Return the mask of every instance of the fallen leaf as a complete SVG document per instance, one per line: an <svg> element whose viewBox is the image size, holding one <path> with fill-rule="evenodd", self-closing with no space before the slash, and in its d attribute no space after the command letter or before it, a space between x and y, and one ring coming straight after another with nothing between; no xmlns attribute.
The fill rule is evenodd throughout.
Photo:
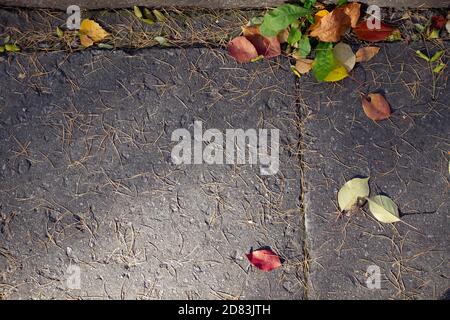
<svg viewBox="0 0 450 320"><path fill-rule="evenodd" d="M88 19L84 19L81 23L79 33L80 31L80 41L82 45L86 47L90 46L95 42L97 42L103 40L106 36L107 38L108 34L99 24L92 20Z"/></svg>
<svg viewBox="0 0 450 320"><path fill-rule="evenodd" d="M326 77L332 70L336 68L337 62L333 54L332 47L332 43L324 42L320 42L317 46L315 52L315 56L314 61L312 67L312 71L315 77L319 81L323 81Z"/></svg>
<svg viewBox="0 0 450 320"><path fill-rule="evenodd" d="M152 11L154 16L156 17L157 21L162 22L163 22L167 19L166 18L163 13L162 14L159 10L155 9Z"/></svg>
<svg viewBox="0 0 450 320"><path fill-rule="evenodd" d="M432 71L434 72L432 73L438 73L442 71L446 66L446 64L445 63L441 63L439 64L435 67L434 67Z"/></svg>
<svg viewBox="0 0 450 320"><path fill-rule="evenodd" d="M309 72L312 68L312 66L313 60L309 59L301 58L296 60L295 68L298 72L300 74L305 74Z"/></svg>
<svg viewBox="0 0 450 320"><path fill-rule="evenodd" d="M444 50L440 50L438 51L430 58L430 62L434 62L440 59L440 57L444 54Z"/></svg>
<svg viewBox="0 0 450 320"><path fill-rule="evenodd" d="M277 37L266 37L260 34L259 26L249 26L242 28L244 37L252 43L256 50L258 54L263 56L268 59L275 57L281 54L281 48L280 43Z"/></svg>
<svg viewBox="0 0 450 320"><path fill-rule="evenodd" d="M346 182L338 192L338 201L339 207L341 211L346 211L350 210L357 205L360 199L364 199L369 196L370 191L368 182L370 178L355 178Z"/></svg>
<svg viewBox="0 0 450 320"><path fill-rule="evenodd" d="M277 38L278 37L265 37L261 35L255 35L251 36L245 37L253 44L258 54L264 56L264 58L269 59L277 56L281 54L281 48L280 43Z"/></svg>
<svg viewBox="0 0 450 320"><path fill-rule="evenodd" d="M288 44L292 46L293 45L297 43L302 37L302 35L299 29L292 26L288 34L287 40Z"/></svg>
<svg viewBox="0 0 450 320"><path fill-rule="evenodd" d="M93 45L94 43L94 41L86 35L80 34L80 41L81 45L85 47L89 47Z"/></svg>
<svg viewBox="0 0 450 320"><path fill-rule="evenodd" d="M369 29L367 25L367 21L361 21L353 30L359 39L372 42L376 42L385 40L390 36L394 29L394 28L382 22L380 22L380 28L378 29Z"/></svg>
<svg viewBox="0 0 450 320"><path fill-rule="evenodd" d="M9 43L5 43L4 47L7 52L18 52L20 51L20 47L18 45Z"/></svg>
<svg viewBox="0 0 450 320"><path fill-rule="evenodd" d="M351 48L349 45L342 42L340 42L334 46L333 51L334 56L339 63L343 66L344 66L347 72L351 71L354 67L356 62L356 57Z"/></svg>
<svg viewBox="0 0 450 320"><path fill-rule="evenodd" d="M445 26L448 34L449 32L450 34L450 20L447 20L447 22Z"/></svg>
<svg viewBox="0 0 450 320"><path fill-rule="evenodd" d="M380 48L378 47L373 47L369 46L367 47L363 47L357 50L356 55L356 62L366 62L370 60L379 52Z"/></svg>
<svg viewBox="0 0 450 320"><path fill-rule="evenodd" d="M134 14L136 17L140 19L144 17L143 16L142 12L138 6L134 6L133 8Z"/></svg>
<svg viewBox="0 0 450 320"><path fill-rule="evenodd" d="M362 103L363 109L368 118L375 121L383 120L389 118L391 114L390 106L382 94L378 93L371 93L366 96L362 96Z"/></svg>
<svg viewBox="0 0 450 320"><path fill-rule="evenodd" d="M4 46L0 46L0 53L4 53L5 51L5 47Z"/></svg>
<svg viewBox="0 0 450 320"><path fill-rule="evenodd" d="M113 45L104 43L99 43L98 46L98 48L103 49L113 49L114 47Z"/></svg>
<svg viewBox="0 0 450 320"><path fill-rule="evenodd" d="M419 50L416 50L416 55L422 59L423 59L428 62L430 61L430 58Z"/></svg>
<svg viewBox="0 0 450 320"><path fill-rule="evenodd" d="M165 37L159 36L155 37L154 40L158 42L159 45L164 46L168 46L168 41Z"/></svg>
<svg viewBox="0 0 450 320"><path fill-rule="evenodd" d="M334 82L339 81L347 77L348 75L348 73L345 66L338 64L324 79L325 82Z"/></svg>
<svg viewBox="0 0 450 320"><path fill-rule="evenodd" d="M294 55L299 58L305 58L310 54L311 50L311 46L310 42L309 37L305 36L302 36L302 37L298 43L298 47L295 51Z"/></svg>
<svg viewBox="0 0 450 320"><path fill-rule="evenodd" d="M64 32L61 28L57 27L56 28L56 34L58 38L63 38L64 36Z"/></svg>
<svg viewBox="0 0 450 320"><path fill-rule="evenodd" d="M278 7L270 11L264 15L264 20L260 27L261 34L268 37L276 36L279 32L286 28L292 23L301 17L307 16L311 13L311 9L306 9L300 6L292 4L283 4Z"/></svg>
<svg viewBox="0 0 450 320"><path fill-rule="evenodd" d="M437 29L431 29L431 30L428 35L428 39L439 39L440 35L440 31Z"/></svg>
<svg viewBox="0 0 450 320"><path fill-rule="evenodd" d="M281 45L282 44L288 42L288 39L290 32L288 29L284 29L278 33L277 38ZM293 28L290 30L294 29L296 28Z"/></svg>
<svg viewBox="0 0 450 320"><path fill-rule="evenodd" d="M351 25L351 18L347 15L342 7L338 7L328 14L324 16L315 24L311 26L311 30L310 35L317 38L321 41L326 42L338 42L343 35L347 32Z"/></svg>
<svg viewBox="0 0 450 320"><path fill-rule="evenodd" d="M396 204L388 197L383 195L376 195L378 196L371 197L367 199L369 208L369 210L378 221L385 223L391 223L400 221L398 208Z"/></svg>
<svg viewBox="0 0 450 320"><path fill-rule="evenodd" d="M440 30L441 29L446 25L447 21L447 20L445 17L438 15L431 17L431 26L432 28Z"/></svg>
<svg viewBox="0 0 450 320"><path fill-rule="evenodd" d="M391 33L386 39L386 41L392 42L397 41L399 41L403 38L402 37L400 30L398 28L394 28Z"/></svg>
<svg viewBox="0 0 450 320"><path fill-rule="evenodd" d="M228 51L231 56L241 63L246 63L258 57L258 54L255 47L247 38L243 36L239 36L230 41L228 45Z"/></svg>
<svg viewBox="0 0 450 320"><path fill-rule="evenodd" d="M330 12L323 10L318 11L315 16L315 23L310 28L311 36L318 37L321 41L328 42L335 42L339 41L342 35L351 27L355 27L360 17L360 3L351 3L337 8Z"/></svg>
<svg viewBox="0 0 450 320"><path fill-rule="evenodd" d="M278 255L270 249L261 249L253 251L245 255L253 266L261 270L266 272L271 271L281 266L281 261Z"/></svg>
<svg viewBox="0 0 450 320"><path fill-rule="evenodd" d="M360 10L361 4L354 2L355 3L350 3L345 5L341 7L344 11L345 14L350 17L351 25L352 28L356 27L357 24L360 16Z"/></svg>

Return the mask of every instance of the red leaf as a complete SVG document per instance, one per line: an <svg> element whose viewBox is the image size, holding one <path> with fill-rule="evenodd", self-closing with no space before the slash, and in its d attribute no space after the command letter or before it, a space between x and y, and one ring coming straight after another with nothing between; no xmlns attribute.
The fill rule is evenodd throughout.
<svg viewBox="0 0 450 320"><path fill-rule="evenodd" d="M256 35L250 35L246 37L255 47L258 55L262 55L267 59L275 57L281 54L281 48L280 43L277 37L263 37L265 36L254 34Z"/></svg>
<svg viewBox="0 0 450 320"><path fill-rule="evenodd" d="M366 96L362 96L362 103L363 109L368 118L375 121L383 120L389 118L391 114L391 110L389 104L384 97L384 96L378 93L371 93Z"/></svg>
<svg viewBox="0 0 450 320"><path fill-rule="evenodd" d="M242 36L239 36L230 41L228 45L228 50L231 56L241 63L246 63L258 57L258 53L254 45L246 38Z"/></svg>
<svg viewBox="0 0 450 320"><path fill-rule="evenodd" d="M278 255L270 249L260 249L251 252L246 255L252 265L253 265L259 269L266 272L271 271L281 266L281 261Z"/></svg>
<svg viewBox="0 0 450 320"><path fill-rule="evenodd" d="M447 19L445 17L441 16L434 16L430 19L432 19L432 21L431 25L433 29L438 29L438 30L442 29L445 25L447 21Z"/></svg>
<svg viewBox="0 0 450 320"><path fill-rule="evenodd" d="M393 27L386 24L382 22L380 22L380 28L378 29L369 29L366 21L361 21L353 30L356 34L359 39L372 42L376 42L386 40L391 34L394 29Z"/></svg>

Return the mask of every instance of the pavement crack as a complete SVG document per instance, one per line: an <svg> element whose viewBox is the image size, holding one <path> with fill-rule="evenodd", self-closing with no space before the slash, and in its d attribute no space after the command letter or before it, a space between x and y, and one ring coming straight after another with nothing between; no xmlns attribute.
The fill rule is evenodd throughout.
<svg viewBox="0 0 450 320"><path fill-rule="evenodd" d="M305 197L306 186L304 177L305 165L303 152L305 145L305 129L304 125L307 115L307 110L301 98L300 85L300 79L296 77L295 92L296 97L295 100L298 134L299 134L298 138L297 155L300 174L300 190L299 197L301 221L302 243L302 248L303 260L302 267L304 291L303 296L305 300L309 299L310 290L309 267L310 253L309 249L308 232L306 222Z"/></svg>

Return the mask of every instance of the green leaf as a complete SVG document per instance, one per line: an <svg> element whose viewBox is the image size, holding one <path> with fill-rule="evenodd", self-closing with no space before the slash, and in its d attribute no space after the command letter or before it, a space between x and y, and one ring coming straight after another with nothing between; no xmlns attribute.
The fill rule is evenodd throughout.
<svg viewBox="0 0 450 320"><path fill-rule="evenodd" d="M429 61L432 62L434 62L438 60L443 55L444 51L445 50L440 50L438 51L431 57Z"/></svg>
<svg viewBox="0 0 450 320"><path fill-rule="evenodd" d="M167 39L161 36L158 36L153 39L159 43L159 45L164 46L168 46L168 42Z"/></svg>
<svg viewBox="0 0 450 320"><path fill-rule="evenodd" d="M309 9L318 1L316 0L303 0L302 2L304 3L303 7L307 9Z"/></svg>
<svg viewBox="0 0 450 320"><path fill-rule="evenodd" d="M398 208L396 204L388 197L383 195L378 195L367 199L369 208L370 211L377 220L384 223L391 223L400 221Z"/></svg>
<svg viewBox="0 0 450 320"><path fill-rule="evenodd" d="M433 69L433 73L438 73L442 71L446 66L446 64L445 63L441 63L439 64L435 67Z"/></svg>
<svg viewBox="0 0 450 320"><path fill-rule="evenodd" d="M348 0L338 0L337 3L338 8L340 6L342 6L348 3Z"/></svg>
<svg viewBox="0 0 450 320"><path fill-rule="evenodd" d="M300 40L298 43L298 48L296 51L300 58L305 58L309 55L311 51L311 47L309 37L308 37L304 35Z"/></svg>
<svg viewBox="0 0 450 320"><path fill-rule="evenodd" d="M58 37L59 38L63 38L64 34L64 32L60 29L62 28L57 27L56 30L56 34Z"/></svg>
<svg viewBox="0 0 450 320"><path fill-rule="evenodd" d="M145 18L141 20L143 21L143 22L149 25L153 25L155 22L150 18Z"/></svg>
<svg viewBox="0 0 450 320"><path fill-rule="evenodd" d="M98 46L99 48L104 49L113 49L114 47L113 45L104 43L99 43Z"/></svg>
<svg viewBox="0 0 450 320"><path fill-rule="evenodd" d="M337 63L336 59L334 57L332 48L334 44L326 42L320 42L316 48L316 55L312 67L312 71L314 75L318 81L323 81L330 72L336 67Z"/></svg>
<svg viewBox="0 0 450 320"><path fill-rule="evenodd" d="M5 43L5 50L8 52L19 52L20 50L19 46L15 44L11 44L7 43L6 45Z"/></svg>
<svg viewBox="0 0 450 320"><path fill-rule="evenodd" d="M153 16L151 10L147 8L144 7L143 10L143 18L150 19L154 20L153 19Z"/></svg>
<svg viewBox="0 0 450 320"><path fill-rule="evenodd" d="M0 53L6 52L5 51L5 47L4 46L0 46Z"/></svg>
<svg viewBox="0 0 450 320"><path fill-rule="evenodd" d="M439 39L439 31L438 29L434 29L429 33L428 38L431 39Z"/></svg>
<svg viewBox="0 0 450 320"><path fill-rule="evenodd" d="M143 18L143 14L139 7L138 6L134 6L133 8L134 12L134 15L138 18L140 19Z"/></svg>
<svg viewBox="0 0 450 320"><path fill-rule="evenodd" d="M339 191L338 194L338 201L339 207L341 211L347 211L351 209L357 205L359 199L363 199L369 196L369 183L368 185L369 178L354 178L354 179L347 181Z"/></svg>
<svg viewBox="0 0 450 320"><path fill-rule="evenodd" d="M258 55L257 57L250 60L250 62L256 62L264 59L264 55Z"/></svg>
<svg viewBox="0 0 450 320"><path fill-rule="evenodd" d="M425 26L421 24L417 23L415 23L414 26L416 30L420 33L423 33L425 30Z"/></svg>
<svg viewBox="0 0 450 320"><path fill-rule="evenodd" d="M429 62L430 60L430 58L419 50L416 51L417 56L418 56L423 59Z"/></svg>
<svg viewBox="0 0 450 320"><path fill-rule="evenodd" d="M167 19L166 18L163 13L162 13L158 10L155 9L152 11L157 20L157 21L162 22L163 22Z"/></svg>
<svg viewBox="0 0 450 320"><path fill-rule="evenodd" d="M297 5L289 4L284 4L272 10L265 14L263 22L260 27L260 31L262 35L270 37L275 36L281 31L288 27L292 23L296 20L311 13L311 10L301 7Z"/></svg>
<svg viewBox="0 0 450 320"><path fill-rule="evenodd" d="M301 39L302 35L298 28L292 27L291 28L288 37L287 41L289 45L293 45L299 41Z"/></svg>

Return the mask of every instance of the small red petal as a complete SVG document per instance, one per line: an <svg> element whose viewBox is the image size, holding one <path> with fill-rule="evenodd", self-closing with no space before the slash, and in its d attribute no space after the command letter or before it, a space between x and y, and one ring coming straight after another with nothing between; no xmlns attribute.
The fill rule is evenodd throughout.
<svg viewBox="0 0 450 320"><path fill-rule="evenodd" d="M279 256L270 249L262 249L256 250L251 252L246 255L251 264L261 270L266 272L271 271L281 266L281 261Z"/></svg>
<svg viewBox="0 0 450 320"><path fill-rule="evenodd" d="M447 21L447 19L445 17L441 16L433 16L431 25L433 29L438 29L438 30L442 29L445 25Z"/></svg>

